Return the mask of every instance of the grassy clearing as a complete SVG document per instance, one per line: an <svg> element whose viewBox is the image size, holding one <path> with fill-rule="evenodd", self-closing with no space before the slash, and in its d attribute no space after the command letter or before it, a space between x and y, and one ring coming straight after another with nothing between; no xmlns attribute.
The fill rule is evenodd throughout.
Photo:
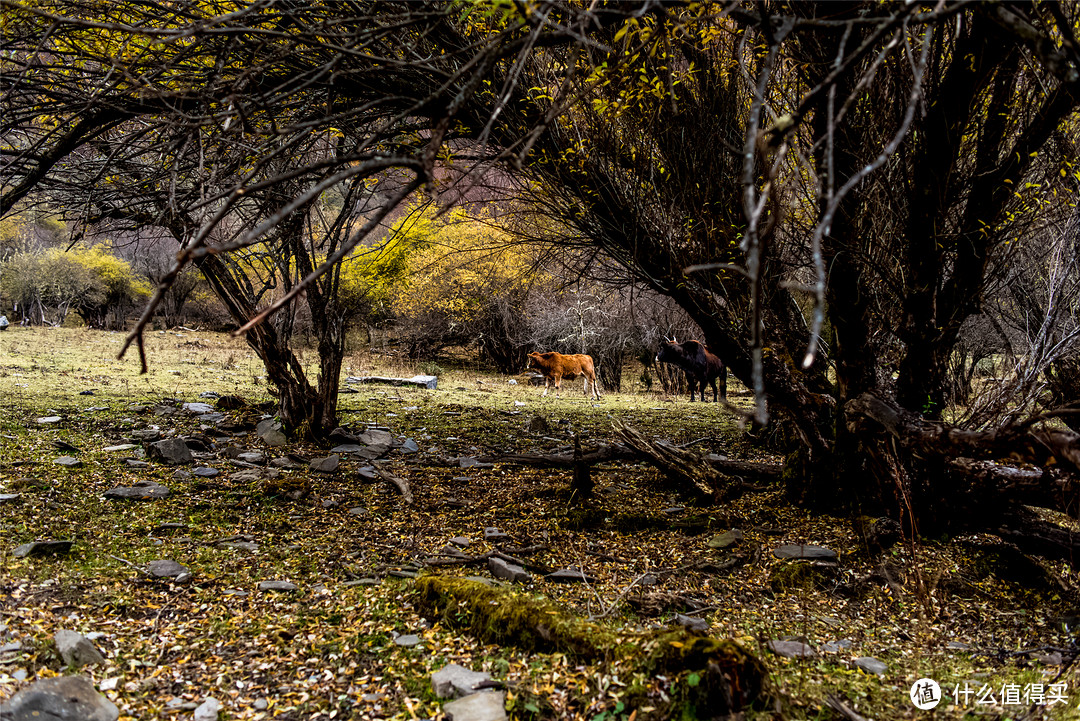
<svg viewBox="0 0 1080 721"><path fill-rule="evenodd" d="M126 468L119 454L101 450L151 426L188 435L200 431L190 416L155 416L152 407L167 398L194 402L203 390L269 401L259 364L241 341L210 333L154 334L147 339L152 371L139 376L137 359L114 360L122 336L83 329L14 329L0 336L0 493L21 493L20 501L0 504L0 646L16 640L23 648L0 655L0 698L36 679L63 672L50 638L60 628L106 634L95 642L109 661L87 672L130 720L189 716L184 706L215 695L233 719L425 718L439 713L428 676L449 661L487 671L507 684L512 716L624 719L661 715L687 675L623 678L611 663L491 645L418 613L413 581L392 574L489 575L485 566L427 569L421 562L455 536L471 538L470 555L492 550L482 539L482 528L495 525L512 536L514 546L544 545L530 560L554 568L580 566L597 580L585 586L535 581L518 587L627 639L666 624L695 604L716 638L737 638L765 661L782 714L793 719L830 718L825 696L836 693L861 714L883 720L921 717L906 697L917 678L932 677L949 693L966 684L974 691L966 706L942 704L938 717L986 714L1079 719L1075 672L1054 661L1052 648L1071 648L1074 639L1060 619L1076 615L1076 575L1063 566L1012 556L995 537L975 536L898 545L887 554L888 576L863 552L848 520L812 515L786 505L779 489L756 493L722 506L687 506L652 469L616 463L596 468L597 496L585 508L568 494L569 472L502 466L463 469L445 462L458 456L501 451L549 450L573 437L610 441L612 420L626 421L648 433L735 457L759 457L722 408L642 393L608 394L598 404L584 399L579 382L559 399L540 399L538 389L468 367L442 368L438 392L368 386L341 396L343 424L379 423L418 441L422 454L392 457L386 468L409 481L417 500L410 508L387 484L364 481L351 461L330 475L286 471L310 484L311 494L297 502L263 495L258 482L234 480L237 469L221 457L204 461L223 472L215 478L175 480L169 467ZM840 552L840 570L781 585L784 563L770 554L781 543L815 543ZM764 640L802 637L813 646L848 638L850 646L810 661L783 660L762 647ZM162 502L106 502L103 490L149 478L167 484L174 493ZM1003 704L1000 691L1065 682L1068 705ZM349 357L345 373L405 375L430 369L384 356L364 354ZM133 567L163 557L192 569L196 581L180 585L149 579ZM46 537L76 540L72 553L60 558L14 558L14 546ZM729 552L708 547L709 538L732 527L744 530L744 565L717 572ZM55 467L58 440L79 446L80 468ZM881 678L857 670L852 661L870 655L889 665ZM258 551L222 548L213 541L238 534L253 538ZM259 581L290 580L301 590L287 594L259 593ZM546 418L550 430L535 434L524 429L534 414ZM260 442L251 435L220 444L258 450ZM393 643L397 634L418 634L422 644L408 648ZM976 704L982 686L992 688L996 704ZM287 449L310 459L326 451L300 446ZM657 585L631 587L646 573L657 577ZM60 415L58 424L38 425L36 417ZM949 642L970 644L972 651L949 649ZM750 715L772 717L771 704ZM590 524L571 522L587 509ZM369 577L375 585L345 585Z"/></svg>

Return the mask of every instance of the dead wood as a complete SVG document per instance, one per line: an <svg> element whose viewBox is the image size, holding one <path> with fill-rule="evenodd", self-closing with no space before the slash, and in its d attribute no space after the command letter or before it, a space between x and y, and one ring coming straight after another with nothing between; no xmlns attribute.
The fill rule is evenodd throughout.
<svg viewBox="0 0 1080 721"><path fill-rule="evenodd" d="M624 424L615 424L616 432L626 445L639 457L659 469L678 485L680 489L693 495L710 496L727 491L729 484L728 479L713 468L705 459L704 455L688 449L681 448L663 440L650 440L638 431Z"/></svg>
<svg viewBox="0 0 1080 721"><path fill-rule="evenodd" d="M398 490L406 504L413 505L414 499L411 490L407 481L380 468L375 467L375 473L395 487Z"/></svg>

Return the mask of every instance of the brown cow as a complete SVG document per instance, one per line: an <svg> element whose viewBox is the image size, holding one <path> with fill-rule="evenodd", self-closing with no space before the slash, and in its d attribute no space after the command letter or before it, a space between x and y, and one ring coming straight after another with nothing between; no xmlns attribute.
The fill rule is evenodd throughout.
<svg viewBox="0 0 1080 721"><path fill-rule="evenodd" d="M547 395L549 384L553 379L558 398L562 377L572 381L579 376L585 376L584 392L588 397L591 382L594 396L598 401L600 397L595 379L594 363L591 356L583 354L566 355L555 352L548 352L544 353L534 352L528 354L529 360L528 367L538 369L545 379L545 387L542 397Z"/></svg>

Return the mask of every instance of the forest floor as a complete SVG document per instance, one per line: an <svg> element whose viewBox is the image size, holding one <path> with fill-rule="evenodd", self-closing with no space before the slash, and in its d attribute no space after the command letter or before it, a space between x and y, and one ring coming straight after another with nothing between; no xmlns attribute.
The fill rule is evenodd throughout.
<svg viewBox="0 0 1080 721"><path fill-rule="evenodd" d="M333 473L282 470L303 492L297 501L271 492L225 454L227 447L314 459L330 451L301 444L271 450L253 433L220 434L176 408L208 391L270 402L260 366L242 341L221 334L170 331L147 336L150 373L139 375L137 358L114 359L123 335L89 330L13 328L0 335L0 499L0 578L0 700L45 677L67 673L52 640L60 628L89 634L106 661L82 670L121 709L121 719L186 719L206 696L221 701L226 719L437 718L442 703L432 692L430 675L451 661L489 674L505 688L510 716L610 720L712 714L664 705L690 677L620 678L607 661L493 645L418 612L414 575L491 576L484 562L436 567L427 563L451 538L465 537L472 559L496 549L483 540L485 527L508 533L502 549L529 549L533 568L582 568L592 581L557 585L537 574L513 586L627 637L674 623L676 612L705 620L713 637L737 639L766 665L771 700L747 711L748 718L835 719L825 700L832 694L864 718L899 719L921 717L1080 718L1075 656L1080 578L1068 566L1027 557L989 535L902 541L880 556L867 553L849 519L807 513L786 503L781 487L763 488L721 505L693 504L648 465L610 462L593 468L596 496L585 503L569 494L570 472L501 464L463 468L459 459L506 452L548 452L579 435L586 444L614 440L613 422L625 422L649 436L738 459L779 461L747 441L728 409L635 390L588 401L576 382L556 401L523 380L462 367L439 369L438 391L364 385L341 395L340 422L353 432L375 424L416 442L418 453L391 452L380 467L408 482L415 499L410 506L392 485L357 473L368 461L344 460ZM220 471L215 477L186 476L159 462L132 468L124 459L139 453L104 450L152 430L204 438L208 451L196 464ZM839 565L801 574L771 552L782 544L815 544L838 552ZM407 375L432 369L368 352L347 358L345 374ZM168 498L150 501L105 500L105 489L151 479L171 489ZM914 682L936 679L945 698L933 713L916 710L908 696ZM12 551L21 544L50 538L75 541L65 555L19 558ZM168 558L190 568L194 580L181 584L148 576L146 563ZM782 658L766 645L777 639L805 641L817 654L805 660ZM724 532L738 528L740 564L721 563L733 553ZM291 581L295 592L259 592L266 580ZM883 663L881 673L866 673L854 661L869 656ZM252 423L251 409L224 414L234 424ZM74 468L54 464L61 455L82 462Z"/></svg>

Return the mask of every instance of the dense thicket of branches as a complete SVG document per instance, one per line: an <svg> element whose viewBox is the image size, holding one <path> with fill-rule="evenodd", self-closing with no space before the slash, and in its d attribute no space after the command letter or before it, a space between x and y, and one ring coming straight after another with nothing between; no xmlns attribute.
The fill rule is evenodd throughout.
<svg viewBox="0 0 1080 721"><path fill-rule="evenodd" d="M686 309L736 376L756 391L755 422L779 419L790 432L789 487L804 502L881 508L923 529L1007 521L1009 476L975 460L1015 458L1045 469L1036 498L1060 508L1076 508L1077 437L1029 416L1034 385L987 412L945 416L956 389L955 359L970 325L1021 258L1051 244L1048 229L1075 227L1080 171L1075 167L1080 83L1077 3L1061 3L710 3L679 6L649 2L571 6L553 2L302 4L257 2L211 18L192 6L138 0L102 13L95 3L0 1L8 18L4 41L2 212L38 193L52 193L93 223L112 218L172 228L184 247L177 264L199 263L269 366L289 368L293 361L270 326L247 323L307 292L326 325L335 323L333 266L414 189L445 190L439 178L512 180L512 198L528 208L516 225L522 236L592 249ZM294 373L277 378L289 424L326 429L333 417L326 387L314 395ZM346 187L356 198L330 242L310 238L310 214L324 191ZM289 288L269 307L230 264L254 259L280 266L274 277ZM336 388L335 338L327 337L325 373ZM1057 364L1058 401L1074 401L1062 376ZM1047 293L1036 313L1056 317Z"/></svg>

